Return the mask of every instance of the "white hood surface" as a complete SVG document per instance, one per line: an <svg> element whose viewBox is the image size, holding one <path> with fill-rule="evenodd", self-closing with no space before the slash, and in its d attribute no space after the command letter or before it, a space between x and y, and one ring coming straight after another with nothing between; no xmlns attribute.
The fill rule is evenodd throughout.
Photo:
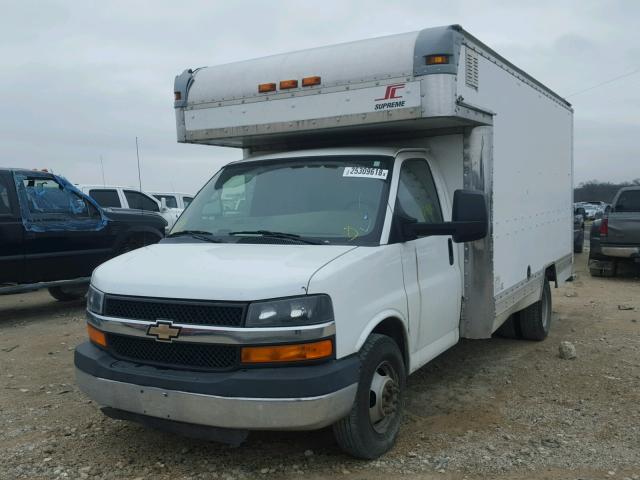
<svg viewBox="0 0 640 480"><path fill-rule="evenodd" d="M115 258L99 266L93 273L92 284L104 293L124 295L182 299L241 301L265 299L305 294L310 277L320 268L355 247L334 245L288 245L212 243L165 243L141 248Z"/></svg>

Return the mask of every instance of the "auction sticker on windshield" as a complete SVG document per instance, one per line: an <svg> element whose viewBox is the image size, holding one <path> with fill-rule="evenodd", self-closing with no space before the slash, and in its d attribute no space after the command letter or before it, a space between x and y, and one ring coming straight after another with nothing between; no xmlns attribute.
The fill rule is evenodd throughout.
<svg viewBox="0 0 640 480"><path fill-rule="evenodd" d="M343 174L343 177L352 177L369 178L386 179L388 174L388 170L379 168L365 167L354 166L352 167L345 167Z"/></svg>

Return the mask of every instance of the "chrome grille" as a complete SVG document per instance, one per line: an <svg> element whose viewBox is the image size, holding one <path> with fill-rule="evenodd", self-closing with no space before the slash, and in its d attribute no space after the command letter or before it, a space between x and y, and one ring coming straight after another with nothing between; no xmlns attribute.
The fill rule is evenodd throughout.
<svg viewBox="0 0 640 480"><path fill-rule="evenodd" d="M155 321L159 319L170 320L177 323L200 325L242 327L246 305L242 303L216 302L166 299L117 296L108 295L105 299L104 315L111 317Z"/></svg>

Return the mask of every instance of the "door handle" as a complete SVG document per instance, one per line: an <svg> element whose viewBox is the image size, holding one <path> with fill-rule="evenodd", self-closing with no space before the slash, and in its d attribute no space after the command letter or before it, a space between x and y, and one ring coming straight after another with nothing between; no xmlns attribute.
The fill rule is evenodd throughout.
<svg viewBox="0 0 640 480"><path fill-rule="evenodd" d="M454 264L453 243L451 238L449 238L448 241L448 247L449 259L449 263L450 265L454 265Z"/></svg>

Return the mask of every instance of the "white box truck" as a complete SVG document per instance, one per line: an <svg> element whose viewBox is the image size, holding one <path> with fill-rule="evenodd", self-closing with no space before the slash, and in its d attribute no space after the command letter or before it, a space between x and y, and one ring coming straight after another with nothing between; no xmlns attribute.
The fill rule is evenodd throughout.
<svg viewBox="0 0 640 480"><path fill-rule="evenodd" d="M456 25L184 71L175 79L175 109L179 142L242 148L242 159L224 166L200 191L164 241L113 259L94 270L87 309L90 342L78 346L75 356L78 385L111 416L183 433L240 442L249 430L311 430L332 425L339 446L356 457L374 458L391 449L401 424L406 377L463 338L488 339L498 328L524 339L543 340L551 324L551 282L556 286L569 279L572 271L572 108L565 100Z"/></svg>

